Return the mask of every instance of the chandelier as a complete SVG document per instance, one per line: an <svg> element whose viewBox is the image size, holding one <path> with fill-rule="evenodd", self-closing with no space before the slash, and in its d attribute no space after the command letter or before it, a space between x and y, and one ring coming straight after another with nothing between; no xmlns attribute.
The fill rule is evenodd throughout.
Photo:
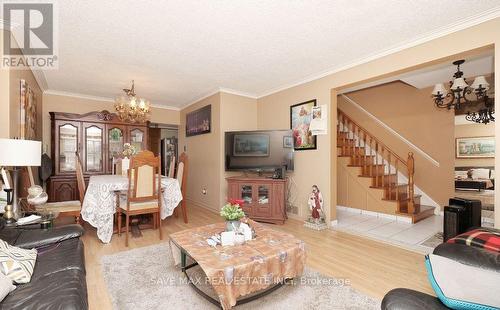
<svg viewBox="0 0 500 310"><path fill-rule="evenodd" d="M466 119L471 122L482 123L486 124L495 120L493 116L494 112L494 105L488 95L489 85L484 76L477 76L471 85L469 85L463 76L464 73L460 70L460 67L466 60L458 60L452 63L457 66L457 70L453 76L453 81L450 81L450 87L449 92L442 83L436 84L432 92L435 104L438 108L442 108L459 110L462 105L473 102L473 101L484 102L484 108L479 110L478 112L467 112Z"/></svg>
<svg viewBox="0 0 500 310"><path fill-rule="evenodd" d="M135 87L133 79L131 89L123 89L126 95L116 98L115 103L115 109L117 112L119 118L123 121L128 121L134 123L142 123L146 122L149 118L151 109L150 104L146 99L137 97L135 91Z"/></svg>

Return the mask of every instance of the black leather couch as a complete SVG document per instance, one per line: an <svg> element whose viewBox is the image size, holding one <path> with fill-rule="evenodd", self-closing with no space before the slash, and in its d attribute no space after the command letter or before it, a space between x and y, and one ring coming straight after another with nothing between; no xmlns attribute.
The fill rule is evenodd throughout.
<svg viewBox="0 0 500 310"><path fill-rule="evenodd" d="M434 249L433 254L445 257L459 262L466 265L477 266L483 269L500 272L500 254L477 247L458 244L442 243ZM436 297L413 290L402 288L397 288L387 293L382 300L381 310L406 310L437 309L435 310L449 309ZM487 229L493 231L497 232L500 230L492 229Z"/></svg>
<svg viewBox="0 0 500 310"><path fill-rule="evenodd" d="M85 232L80 225L68 225L45 230L37 229L33 227L28 227L23 229L3 227L0 231L0 238L12 245L26 249L37 248L38 253L33 275L29 283L20 285L0 303L0 309L36 309L67 310L88 309L84 248L83 242L78 238Z"/></svg>

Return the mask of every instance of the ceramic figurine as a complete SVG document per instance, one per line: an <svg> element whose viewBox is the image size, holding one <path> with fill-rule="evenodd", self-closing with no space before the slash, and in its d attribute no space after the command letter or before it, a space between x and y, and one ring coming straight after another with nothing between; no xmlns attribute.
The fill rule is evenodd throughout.
<svg viewBox="0 0 500 310"><path fill-rule="evenodd" d="M325 215L323 207L323 198L319 188L315 185L312 186L312 191L309 197L308 204L311 214L306 222L305 220L304 226L313 229L318 230L322 230L328 228L325 219Z"/></svg>

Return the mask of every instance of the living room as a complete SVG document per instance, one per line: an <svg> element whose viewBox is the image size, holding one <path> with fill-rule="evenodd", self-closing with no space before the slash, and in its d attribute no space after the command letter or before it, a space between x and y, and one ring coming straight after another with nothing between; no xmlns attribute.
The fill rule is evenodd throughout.
<svg viewBox="0 0 500 310"><path fill-rule="evenodd" d="M428 302L419 308L455 307L453 300L499 307L495 298L465 298L461 292L436 291L436 285L428 280L425 255L383 242L330 229L337 224L339 135L355 136L349 131L338 134L338 95L344 91L377 80L490 51L496 61L499 56L500 7L498 1L486 1L472 7L466 2L444 1L425 3L296 3L156 3L145 6L139 3L56 2L56 69L33 64L29 68L4 62L0 71L1 105L0 137L5 140L5 158L0 164L8 169L3 179L6 204L4 233L16 231L18 240L0 238L15 246L39 249L32 280L9 288L1 308L37 308L37 296L23 306L24 292L34 292L41 286L40 272L47 273L47 241L26 242L30 231L9 227L27 208L16 200L46 194L47 200L38 209L40 235L64 234L62 244L80 255L67 264L78 271L78 295L55 294L52 302L67 299L67 308L116 309L170 307L199 309L214 306L197 290L216 291L216 303L223 308L285 308L285 304L314 309L349 308L417 309L413 298ZM289 247L275 259L288 267L280 271L268 269L279 279L316 279L331 285L277 285L236 286L230 295L226 285L201 286L169 284L171 279L200 276L212 279L221 267L191 246L203 239L203 247L221 257L228 255L234 270L242 271L233 253L252 258L252 265L268 259L262 247ZM178 128L175 159L167 158L157 140L150 142L151 127ZM4 13L1 57L10 59L9 49L22 46L18 23L9 24ZM273 169L258 162L271 157L277 144L284 149L290 164ZM151 184L158 203L153 207L138 207L135 194ZM7 155L30 141L40 141L23 158L7 161ZM242 210L248 213L240 235L227 225ZM158 170L151 181L137 182L143 162ZM249 197L232 197L231 183L252 191ZM243 157L256 164L228 167L228 151L233 163ZM494 212L492 224L500 229L500 212ZM276 206L267 218L260 205ZM498 263L489 269L488 278L498 273ZM269 136L286 131L278 143ZM389 291L403 286L419 292ZM415 173L421 173L421 162L415 158ZM138 24L127 22L140 16L147 18ZM486 291L497 276L484 281ZM468 89L477 91L472 80L467 79ZM302 131L315 122L317 129ZM15 169L11 167L31 166L40 168ZM306 53L305 46L319 46ZM354 144L353 157L361 146ZM244 236L244 245L220 245L239 243ZM494 73L500 64L494 60ZM250 226L249 240L244 234ZM434 281L441 283L437 272Z"/></svg>

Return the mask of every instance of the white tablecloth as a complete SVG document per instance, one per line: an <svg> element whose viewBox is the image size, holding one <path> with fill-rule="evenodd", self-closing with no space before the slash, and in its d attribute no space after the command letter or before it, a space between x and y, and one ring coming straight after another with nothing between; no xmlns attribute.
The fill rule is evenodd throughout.
<svg viewBox="0 0 500 310"><path fill-rule="evenodd" d="M128 186L128 181L127 177L119 175L98 175L90 177L89 182L82 206L81 215L83 219L93 226L97 228L97 234L99 239L105 243L109 243L113 233L113 216L116 211L116 196L114 191L121 190L126 190ZM172 178L162 177L161 185L163 190L162 197L161 215L162 220L171 215L182 199L182 195L178 181Z"/></svg>

